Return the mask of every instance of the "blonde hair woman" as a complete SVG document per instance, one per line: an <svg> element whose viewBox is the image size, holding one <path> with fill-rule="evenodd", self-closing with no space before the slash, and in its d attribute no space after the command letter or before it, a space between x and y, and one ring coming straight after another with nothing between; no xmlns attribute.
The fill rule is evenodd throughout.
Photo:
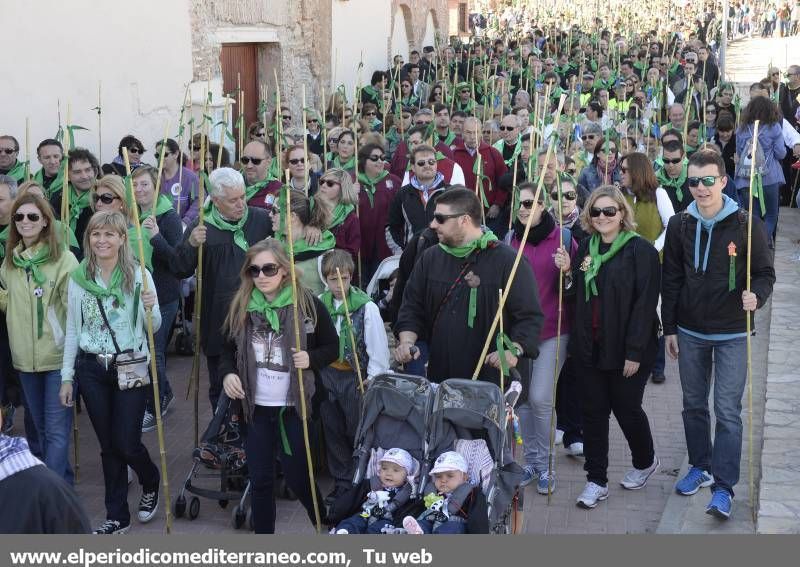
<svg viewBox="0 0 800 567"><path fill-rule="evenodd" d="M342 168L330 168L320 178L318 191L314 199L324 201L331 213L331 219L327 227L333 234L336 240L336 247L347 251L356 259L361 243L360 225L356 209L359 201L359 187L354 183L350 174Z"/></svg>

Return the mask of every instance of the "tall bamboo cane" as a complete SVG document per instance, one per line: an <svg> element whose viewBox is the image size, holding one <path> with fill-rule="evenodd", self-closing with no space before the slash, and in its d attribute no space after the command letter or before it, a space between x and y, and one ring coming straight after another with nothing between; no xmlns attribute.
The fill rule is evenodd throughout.
<svg viewBox="0 0 800 567"><path fill-rule="evenodd" d="M159 382L156 362L154 336L152 317L152 309L146 309L146 327L150 357L150 371L152 383L155 413L159 447L161 475L165 501L165 525L167 534L171 534L172 522L172 513L170 503L169 481L167 467L165 443L160 403ZM130 163L127 148L122 147L123 155L127 176L127 189L130 203L133 209L133 218L137 236L139 265L142 277L142 288L144 293L149 292L149 281L145 267L142 230L139 218L139 209L135 199L132 185Z"/></svg>
<svg viewBox="0 0 800 567"><path fill-rule="evenodd" d="M230 98L225 95L225 102L223 114L222 127L219 137L219 145L216 163L217 169L221 167L224 146L227 130L228 120L230 113Z"/></svg>
<svg viewBox="0 0 800 567"><path fill-rule="evenodd" d="M31 166L30 143L30 118L26 116L25 123L25 147L26 155L25 180L29 181L31 177Z"/></svg>
<svg viewBox="0 0 800 567"><path fill-rule="evenodd" d="M315 526L318 534L321 528L321 519L317 495L317 489L315 481L308 428L308 419L302 369L296 368L299 384L299 394L301 409L301 417L304 438L309 480L315 517ZM300 326L298 308L298 291L292 231L291 212L291 191L289 185L286 185L286 214L287 220L286 224L288 251L290 260L291 282L293 299L292 304L292 311L294 323L294 336L297 353L302 350L300 335Z"/></svg>
<svg viewBox="0 0 800 567"><path fill-rule="evenodd" d="M160 189L162 177L164 159L167 142L170 123L167 121L165 127L164 136L160 148L160 154L158 164L158 171L156 180L154 201L153 201L151 215L155 218L156 210L156 206L160 193Z"/></svg>
<svg viewBox="0 0 800 567"><path fill-rule="evenodd" d="M753 391L752 358L751 315L750 311L745 311L747 340L746 338L747 364L748 404L748 465L750 498L753 521L755 521L757 516L755 487L754 486L753 441ZM749 186L748 207L747 241L746 276L746 291L751 292L751 256L752 248L753 196L755 181L755 160L758 147L758 136L760 121L756 120L754 124L752 149L751 154L751 166Z"/></svg>
<svg viewBox="0 0 800 567"><path fill-rule="evenodd" d="M344 286L340 270L337 266L336 270L339 286L343 296L343 303L345 310L346 319L348 324L349 337L353 350L354 361L359 382L359 388L363 397L365 392L364 383L356 346L356 342L353 329L351 316L349 306L347 299L347 295L344 291Z"/></svg>
<svg viewBox="0 0 800 567"><path fill-rule="evenodd" d="M97 108L98 136L98 159L100 163L104 163L102 161L102 82L98 80L98 99Z"/></svg>
<svg viewBox="0 0 800 567"><path fill-rule="evenodd" d="M490 344L498 325L500 315L500 311L498 310L487 334L482 352L478 359L472 378L477 379L489 349ZM524 251L524 246L520 246L507 281L504 287L504 298L503 305L509 294L513 281ZM566 95L562 94L560 98L554 121L554 127L557 129L564 103L566 99ZM549 144L543 167L546 170L549 161L554 151L555 143L555 138L552 138ZM521 241L526 243L532 223L532 214L528 219ZM543 186L544 174L539 179L534 197L534 203L538 200L540 194Z"/></svg>
<svg viewBox="0 0 800 567"><path fill-rule="evenodd" d="M302 85L302 112L303 134L304 165L306 173L306 182L304 188L305 195L308 196L309 184L309 168L310 164L308 150L307 120L306 103L306 86L304 82Z"/></svg>

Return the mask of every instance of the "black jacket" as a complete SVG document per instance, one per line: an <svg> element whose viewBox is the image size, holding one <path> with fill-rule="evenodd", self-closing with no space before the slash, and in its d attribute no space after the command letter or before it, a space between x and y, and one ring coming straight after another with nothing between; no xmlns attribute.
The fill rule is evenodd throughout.
<svg viewBox="0 0 800 567"><path fill-rule="evenodd" d="M687 213L674 215L668 222L663 258L662 306L661 310L665 335L677 334L677 326L703 334L746 333L746 321L742 307L742 292L746 287L747 212L740 208L738 213L729 215L714 226L706 271L694 270L694 254L697 220ZM759 308L763 306L772 292L775 276L771 253L768 246L763 222L754 215L752 231L751 291L757 295ZM728 247L732 241L736 247L735 268L735 288L729 292L729 279L730 259ZM700 244L700 264L708 241L708 233L702 229Z"/></svg>
<svg viewBox="0 0 800 567"><path fill-rule="evenodd" d="M94 212L90 206L83 209L77 220L75 234L79 246L79 250L71 249L75 254L78 261L83 260L83 240L85 231L89 221ZM50 203L53 207L55 219L59 219L61 215L61 210L62 190L58 191L51 196Z"/></svg>
<svg viewBox="0 0 800 567"><path fill-rule="evenodd" d="M173 267L175 263L175 249L182 239L183 232L182 221L175 210L171 209L155 219L159 229L159 234L150 239L153 250L153 279L157 292L159 304L164 305L179 300L181 288L180 280L173 272Z"/></svg>
<svg viewBox="0 0 800 567"><path fill-rule="evenodd" d="M89 519L78 496L71 487L52 471L43 465L37 465L18 472L0 481L0 524L0 533L7 534L85 534L90 533Z"/></svg>
<svg viewBox="0 0 800 567"><path fill-rule="evenodd" d="M392 300L386 310L386 315L385 320L391 322L395 321L402 302L403 293L407 282L417 261L425 250L439 243L437 233L428 227L414 236L408 243L404 249L399 261L399 274L394 288ZM425 341L427 338L423 336L418 338Z"/></svg>
<svg viewBox="0 0 800 567"><path fill-rule="evenodd" d="M388 228L387 241L390 237L392 242L388 242L390 248L399 247L403 249L413 236L427 227L432 220L438 198L448 187L443 180L440 185L430 190L428 202L424 206L418 190L410 184L403 186L396 194L390 205L388 217Z"/></svg>
<svg viewBox="0 0 800 567"><path fill-rule="evenodd" d="M660 285L660 271L659 256L653 245L643 238L637 237L631 240L601 267L596 280L599 296L592 296L586 302L584 274L580 267L588 253L590 239L586 238L579 245L573 267L573 284L569 291L575 294L575 321L570 333L569 351L583 366L593 366L600 370L617 370L623 368L625 360L647 364L652 362L655 356L659 323L656 310ZM593 329L593 319L599 323L596 333ZM608 248L601 245L600 252L604 253Z"/></svg>

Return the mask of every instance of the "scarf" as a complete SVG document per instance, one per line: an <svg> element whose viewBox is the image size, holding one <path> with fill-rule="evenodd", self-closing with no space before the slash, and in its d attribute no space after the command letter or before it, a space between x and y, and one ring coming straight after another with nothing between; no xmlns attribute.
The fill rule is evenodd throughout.
<svg viewBox="0 0 800 567"><path fill-rule="evenodd" d="M657 179L663 188L671 188L675 191L678 201L683 201L683 186L686 181L688 174L688 160L684 158L681 172L678 178L670 178L663 167L656 172Z"/></svg>
<svg viewBox="0 0 800 567"><path fill-rule="evenodd" d="M448 131L446 135L442 138L440 134L439 138L441 142L448 146L452 145L454 141L456 136L455 133L448 129Z"/></svg>
<svg viewBox="0 0 800 567"><path fill-rule="evenodd" d="M597 286L595 281L603 264L607 262L614 257L619 250L632 239L639 235L632 231L621 231L611 244L610 249L601 255L599 251L601 239L598 233L593 234L590 240L589 245L590 261L585 272L585 299L588 303L591 295L598 296Z"/></svg>
<svg viewBox="0 0 800 567"><path fill-rule="evenodd" d="M608 160L605 164L601 164L599 159L595 165L595 166L603 185L613 184L613 176L616 168L617 162L616 156L613 160Z"/></svg>
<svg viewBox="0 0 800 567"><path fill-rule="evenodd" d="M26 178L28 169L28 162L17 161L15 165L5 174L15 179L20 185Z"/></svg>
<svg viewBox="0 0 800 567"><path fill-rule="evenodd" d="M31 453L27 442L24 438L18 437L11 437L0 433L0 481L29 468L44 464Z"/></svg>
<svg viewBox="0 0 800 567"><path fill-rule="evenodd" d="M269 184L272 180L268 178L245 188L245 193L246 201L248 202L263 188Z"/></svg>
<svg viewBox="0 0 800 567"><path fill-rule="evenodd" d="M43 291L41 286L46 282L47 278L41 271L41 267L50 260L50 251L48 246L44 244L35 249L22 250L22 246L20 246L13 252L12 259L14 265L18 268L22 269L31 274L36 286L34 290L34 296L36 297L37 311L37 338L41 340L43 333L43 321L44 317L43 298Z"/></svg>
<svg viewBox="0 0 800 567"><path fill-rule="evenodd" d="M346 219L355 209L354 205L344 204L340 202L334 207L332 214L332 218L328 228L329 230L334 228L342 224Z"/></svg>
<svg viewBox="0 0 800 567"><path fill-rule="evenodd" d="M538 224L532 226L528 234L527 243L535 247L551 234L556 225L554 217L548 212L544 211ZM522 239L525 229L525 225L516 218L513 224L514 234L517 240L522 244Z"/></svg>
<svg viewBox="0 0 800 567"><path fill-rule="evenodd" d="M173 209L172 199L161 193L155 203L155 216L158 217ZM139 219L141 223L152 214L153 209L152 207L145 209L138 207L139 211Z"/></svg>
<svg viewBox="0 0 800 567"><path fill-rule="evenodd" d="M436 188L444 179L444 175L440 172L437 171L435 176L431 183L426 185L421 183L415 175L410 176L410 183L413 188L421 192L424 203L427 204L430 197L430 191Z"/></svg>
<svg viewBox="0 0 800 567"><path fill-rule="evenodd" d="M335 308L335 302L332 292L328 289L319 297L325 306L335 323L336 317L342 317L339 334L339 361L344 363L346 346L350 341L350 334L353 330L349 320L345 306L345 302L341 302L339 306ZM350 313L353 313L371 301L371 298L364 292L357 287L351 286L347 295L347 307ZM356 344L351 344L351 350L356 351Z"/></svg>
<svg viewBox="0 0 800 567"><path fill-rule="evenodd" d="M5 258L5 254L6 244L8 238L9 232L9 225L5 225L7 226L0 231L0 262Z"/></svg>
<svg viewBox="0 0 800 567"><path fill-rule="evenodd" d="M235 244L246 252L249 248L249 244L244 234L243 229L249 215L249 208L245 208L244 214L240 220L235 222L224 220L217 207L212 205L210 208L210 214L205 217L205 221L220 230L234 233L233 239Z"/></svg>
<svg viewBox="0 0 800 567"><path fill-rule="evenodd" d="M69 226L74 233L77 233L77 222L83 211L90 206L91 191L89 190L83 192L79 195L74 187L70 182L69 187Z"/></svg>
<svg viewBox="0 0 800 567"><path fill-rule="evenodd" d="M62 165L59 169L57 174L48 187L45 187L44 168L41 169L32 177L44 190L46 198L49 200L53 194L63 188L63 182L64 168Z"/></svg>
<svg viewBox="0 0 800 567"><path fill-rule="evenodd" d="M551 212L552 212L554 216L556 221L560 226L571 229L578 220L580 214L580 210L577 206L559 223L557 209L554 207Z"/></svg>
<svg viewBox="0 0 800 567"><path fill-rule="evenodd" d="M335 167L343 169L347 171L355 169L356 161L356 155L352 156L345 164L342 164L338 155L338 153L334 158L332 167Z"/></svg>
<svg viewBox="0 0 800 567"><path fill-rule="evenodd" d="M514 148L512 156L504 162L508 168L512 168L514 162L520 154L522 149L521 136L518 138ZM504 153L505 146L506 144L505 140L500 140L495 143L493 147L499 151L502 157Z"/></svg>
<svg viewBox="0 0 800 567"><path fill-rule="evenodd" d="M323 252L335 248L336 242L334 235L328 230L323 230L320 241L314 245L309 245L304 238L300 238L293 243L293 249L295 257L305 252L316 251Z"/></svg>
<svg viewBox="0 0 800 567"><path fill-rule="evenodd" d="M488 247L490 242L498 240L492 231L488 230L481 235L482 236L466 244L459 246L449 246L443 243L439 243L440 248L448 254L457 258L464 259L477 249L484 250ZM467 323L469 328L473 328L475 318L477 311L477 287L470 288L468 312L467 315Z"/></svg>
<svg viewBox="0 0 800 567"><path fill-rule="evenodd" d="M364 188L370 203L371 208L374 208L374 197L376 190L376 185L388 176L389 172L385 170L382 170L377 177L373 178L368 177L365 173L361 172L358 175L358 180L360 183L362 188Z"/></svg>
<svg viewBox="0 0 800 567"><path fill-rule="evenodd" d="M292 304L293 298L291 286L288 285L283 287L274 299L270 302L259 289L255 287L251 292L249 301L247 307L247 312L256 312L262 314L276 335L280 332L279 316L277 310Z"/></svg>
<svg viewBox="0 0 800 567"><path fill-rule="evenodd" d="M118 265L114 268L107 288L100 286L87 274L88 264L86 259L83 259L77 268L72 271L70 275L73 281L87 292L97 298L102 299L109 297L113 297L120 308L124 306L124 293L122 288L123 276L122 271Z"/></svg>

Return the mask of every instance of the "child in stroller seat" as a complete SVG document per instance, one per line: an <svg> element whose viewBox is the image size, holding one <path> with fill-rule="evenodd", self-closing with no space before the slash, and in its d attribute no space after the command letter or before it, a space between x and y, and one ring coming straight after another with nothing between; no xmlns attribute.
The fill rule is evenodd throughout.
<svg viewBox="0 0 800 567"><path fill-rule="evenodd" d="M392 526L394 513L408 502L412 493L410 479L415 471L414 461L408 452L399 448L391 448L379 459L379 469L378 474L364 480L354 491L360 494L369 486L369 491L362 505L360 512L347 518L339 523L336 528L335 534L377 534L384 533L384 528Z"/></svg>
<svg viewBox="0 0 800 567"><path fill-rule="evenodd" d="M435 492L431 491L424 496L425 511L417 517L407 516L403 519L403 526L408 534L445 534L488 533L488 504L480 486L473 486L468 481L468 465L463 456L455 451L447 451L437 458L429 474L433 477ZM485 524L484 528L479 526Z"/></svg>

